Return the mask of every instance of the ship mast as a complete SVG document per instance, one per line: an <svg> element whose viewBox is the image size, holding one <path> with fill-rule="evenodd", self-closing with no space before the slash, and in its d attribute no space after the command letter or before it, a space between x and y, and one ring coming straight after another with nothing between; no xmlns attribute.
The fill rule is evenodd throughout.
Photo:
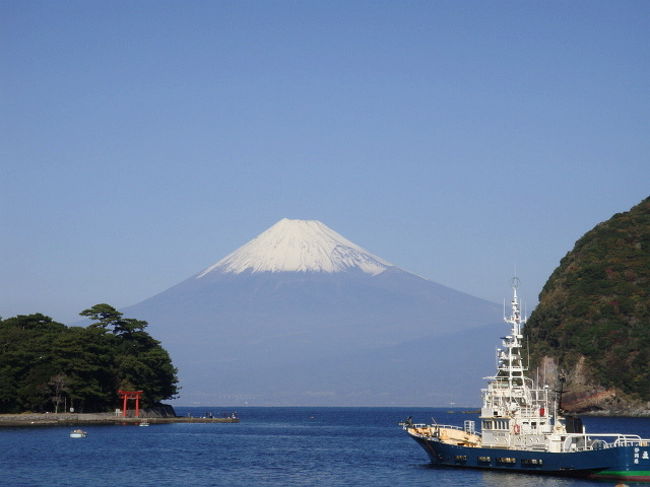
<svg viewBox="0 0 650 487"><path fill-rule="evenodd" d="M504 317L504 321L511 326L510 335L504 337L504 345L507 350L507 357L503 357L500 362L499 371L499 375L507 375L509 387L513 389L524 387L524 368L521 354L521 350L523 338L521 331L522 327L525 322L521 315L521 310L517 292L520 281L515 276L512 280L513 297L511 303L511 313L509 317Z"/></svg>
<svg viewBox="0 0 650 487"><path fill-rule="evenodd" d="M504 316L504 320L510 327L509 334L502 338L502 348L497 350L497 372L495 376L489 378L488 388L484 390L484 407L483 416L509 416L517 410L530 405L532 397L524 373L526 369L524 366L521 351L523 344L522 326L526 323L521 314L521 308L518 296L519 279L515 276L512 280L513 296L511 302L510 316Z"/></svg>

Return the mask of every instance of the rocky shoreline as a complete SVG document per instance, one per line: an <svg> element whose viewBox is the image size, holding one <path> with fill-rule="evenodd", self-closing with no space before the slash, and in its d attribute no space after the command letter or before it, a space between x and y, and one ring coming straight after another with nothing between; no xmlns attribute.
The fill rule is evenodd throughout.
<svg viewBox="0 0 650 487"><path fill-rule="evenodd" d="M537 377L542 384L548 384L551 389L556 391L560 390L564 391L561 398L561 409L567 413L582 416L624 417L650 417L650 401L632 397L615 387L605 387L599 384L592 376L584 356L579 357L574 365L567 369L561 368L556 357L544 356L540 364L530 377ZM562 385L561 377L565 381Z"/></svg>

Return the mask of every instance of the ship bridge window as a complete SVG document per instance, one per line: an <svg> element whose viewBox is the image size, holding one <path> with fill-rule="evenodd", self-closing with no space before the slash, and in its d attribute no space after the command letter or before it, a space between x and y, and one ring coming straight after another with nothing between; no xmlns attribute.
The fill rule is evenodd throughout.
<svg viewBox="0 0 650 487"><path fill-rule="evenodd" d="M490 429L498 430L502 430L506 431L509 430L509 421L504 419L498 419L494 420L483 420L482 425L482 430L492 430Z"/></svg>

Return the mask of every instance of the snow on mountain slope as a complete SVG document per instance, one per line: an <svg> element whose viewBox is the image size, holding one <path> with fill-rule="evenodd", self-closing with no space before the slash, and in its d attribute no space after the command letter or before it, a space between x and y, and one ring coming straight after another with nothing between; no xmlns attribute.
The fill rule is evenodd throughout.
<svg viewBox="0 0 650 487"><path fill-rule="evenodd" d="M247 271L256 272L322 272L329 273L340 272L352 269L358 269L370 275L380 274L393 265L388 262L368 252L317 220L295 220L284 218L247 243L197 275L197 280L214 271L237 274Z"/></svg>

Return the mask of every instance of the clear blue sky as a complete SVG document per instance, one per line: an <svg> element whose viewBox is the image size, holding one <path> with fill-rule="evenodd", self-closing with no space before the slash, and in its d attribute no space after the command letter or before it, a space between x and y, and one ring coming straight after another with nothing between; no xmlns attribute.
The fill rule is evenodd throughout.
<svg viewBox="0 0 650 487"><path fill-rule="evenodd" d="M318 219L366 249L407 270L468 293L497 302L509 294L508 281L516 264L525 298L531 305L560 259L587 230L617 212L625 211L650 194L650 1L228 1L0 1L0 226L0 316L41 312L63 322L75 321L80 310L102 301L122 308L151 296L205 268L283 217Z"/></svg>

